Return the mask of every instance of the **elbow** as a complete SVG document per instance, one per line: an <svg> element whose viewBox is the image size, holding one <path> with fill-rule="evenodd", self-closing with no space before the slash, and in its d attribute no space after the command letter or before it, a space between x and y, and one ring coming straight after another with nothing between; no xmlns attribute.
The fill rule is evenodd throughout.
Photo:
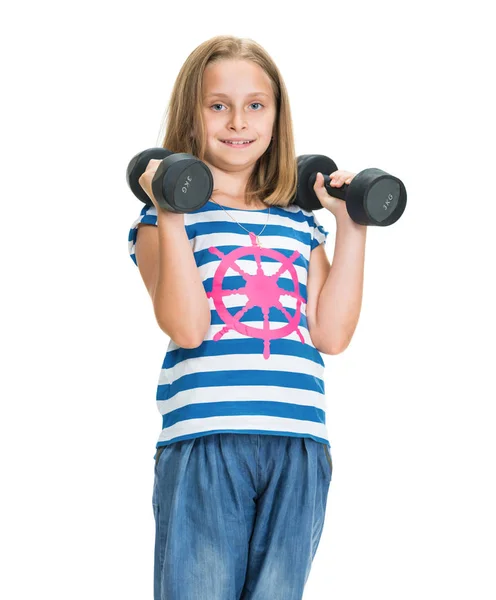
<svg viewBox="0 0 496 600"><path fill-rule="evenodd" d="M323 352L330 355L338 355L342 353L347 349L350 344L355 332L356 326L356 322L352 329L348 329L344 331L339 335L337 337L331 338L322 343Z"/></svg>
<svg viewBox="0 0 496 600"><path fill-rule="evenodd" d="M210 327L210 322L208 327L202 329L198 329L193 333L182 340L181 347L189 349L199 348L205 340L208 331ZM201 331L200 335L197 331Z"/></svg>
<svg viewBox="0 0 496 600"><path fill-rule="evenodd" d="M160 329L179 347L186 349L193 349L198 347L202 344L204 340L204 335L201 339L197 333L194 334L190 331L187 332L171 331L159 324Z"/></svg>
<svg viewBox="0 0 496 600"><path fill-rule="evenodd" d="M210 327L211 323L210 308L208 311L208 320L206 313L201 322L189 324L187 328L182 328L179 330L169 332L159 323L160 328L181 348L192 349L199 347L204 341Z"/></svg>
<svg viewBox="0 0 496 600"><path fill-rule="evenodd" d="M347 348L349 346L350 340L342 341L338 342L333 340L328 340L327 342L319 343L316 347L319 352L329 355L338 355L344 352Z"/></svg>
<svg viewBox="0 0 496 600"><path fill-rule="evenodd" d="M200 341L200 338L188 338L188 339L177 345L181 346L182 348L189 349L193 349L198 347L203 343L204 339L203 337Z"/></svg>
<svg viewBox="0 0 496 600"><path fill-rule="evenodd" d="M183 342L182 347L184 348L193 349L199 347L204 341L207 335L211 325L211 312L209 307L207 303L207 307L204 313L203 319L193 327L190 327L188 334Z"/></svg>
<svg viewBox="0 0 496 600"><path fill-rule="evenodd" d="M346 348L347 347L339 346L332 346L328 347L324 346L320 347L320 346L316 349L320 352L327 355L338 355L342 353Z"/></svg>
<svg viewBox="0 0 496 600"><path fill-rule="evenodd" d="M352 335L344 340L340 343L333 346L331 346L331 350L329 353L333 355L337 355L342 353L347 349L350 344L352 337Z"/></svg>
<svg viewBox="0 0 496 600"><path fill-rule="evenodd" d="M344 352L348 347L351 341L352 337L352 335L351 335L346 338L334 343L330 345L329 352L329 354L334 355L338 355Z"/></svg>

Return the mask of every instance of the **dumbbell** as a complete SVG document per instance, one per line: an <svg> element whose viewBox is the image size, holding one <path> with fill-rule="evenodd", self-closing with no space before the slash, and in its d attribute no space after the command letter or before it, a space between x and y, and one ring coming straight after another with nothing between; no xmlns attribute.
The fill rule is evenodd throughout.
<svg viewBox="0 0 496 600"><path fill-rule="evenodd" d="M137 198L146 204L151 205L151 200L139 183L139 179L145 171L150 159L162 160L152 180L152 192L160 207L170 212L179 213L187 213L196 211L208 201L213 191L213 176L207 165L190 154L184 153L174 153L162 147L158 147L145 150L135 155L128 164L126 175L127 183Z"/></svg>
<svg viewBox="0 0 496 600"><path fill-rule="evenodd" d="M402 215L406 206L407 196L404 184L397 178L377 168L368 168L356 174L349 185L344 183L341 187L331 187L329 175L338 170L336 164L329 158L323 155L302 155L297 158L298 171L297 180L297 190L292 202L309 211L316 210L323 208L313 188L315 184L317 173L321 172L324 176L324 186L329 194L345 201L348 214L355 223L363 225L387 226L396 222Z"/></svg>
<svg viewBox="0 0 496 600"><path fill-rule="evenodd" d="M384 226L392 224L400 218L406 206L406 191L402 181L379 169L373 168L366 169L358 173L349 185L345 184L339 188L331 188L329 175L338 169L336 165L330 158L323 155L302 155L297 158L297 191L292 202L309 211L323 208L313 189L318 171L323 172L325 189L333 196L345 200L348 213L353 220L359 224ZM129 163L126 174L128 184L135 195L145 204L152 205L151 200L138 182L151 159L162 160L152 180L152 190L159 206L171 212L182 213L194 212L203 206L209 199L213 190L213 177L207 165L192 155L185 153L174 153L162 147L148 149L135 155Z"/></svg>

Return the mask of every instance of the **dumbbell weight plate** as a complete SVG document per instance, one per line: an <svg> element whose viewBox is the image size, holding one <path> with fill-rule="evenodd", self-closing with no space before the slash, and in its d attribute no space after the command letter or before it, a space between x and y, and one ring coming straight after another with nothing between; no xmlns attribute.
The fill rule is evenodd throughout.
<svg viewBox="0 0 496 600"><path fill-rule="evenodd" d="M208 166L198 159L188 153L174 153L164 159L158 168L152 182L152 188L153 194L159 204L171 212L187 213L196 211L208 201L213 191L213 176Z"/></svg>
<svg viewBox="0 0 496 600"><path fill-rule="evenodd" d="M365 225L386 226L393 224L400 218L406 208L406 190L404 184L397 178L378 168L368 168L355 175L346 194L346 202L347 210L351 218L359 224Z"/></svg>
<svg viewBox="0 0 496 600"><path fill-rule="evenodd" d="M297 179L297 190L293 202L308 211L317 210L323 208L313 189L315 182L315 177L311 176L320 171L324 176L330 174L337 170L337 166L331 159L324 155L301 155L297 157L297 168L298 172ZM340 189L336 187L336 192Z"/></svg>
<svg viewBox="0 0 496 600"><path fill-rule="evenodd" d="M127 182L132 191L137 198L146 204L150 205L152 204L151 200L139 183L139 179L145 171L148 164L151 159L162 160L173 153L172 152L162 147L154 147L138 153L132 158L127 167L126 176Z"/></svg>

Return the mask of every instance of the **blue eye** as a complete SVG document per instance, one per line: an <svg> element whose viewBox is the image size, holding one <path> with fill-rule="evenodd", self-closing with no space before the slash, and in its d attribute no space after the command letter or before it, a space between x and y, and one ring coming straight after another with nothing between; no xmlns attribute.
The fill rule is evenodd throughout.
<svg viewBox="0 0 496 600"><path fill-rule="evenodd" d="M259 104L257 105L264 106L261 103L257 102L254 102L249 106L253 106L255 104ZM223 105L219 103L215 103L217 104L212 105L212 108L216 106L223 106ZM214 112L222 112L220 111L214 110Z"/></svg>

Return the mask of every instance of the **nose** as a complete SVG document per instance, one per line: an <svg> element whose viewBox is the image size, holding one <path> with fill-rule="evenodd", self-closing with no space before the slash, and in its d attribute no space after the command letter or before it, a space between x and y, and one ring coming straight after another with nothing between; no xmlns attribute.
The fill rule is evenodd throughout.
<svg viewBox="0 0 496 600"><path fill-rule="evenodd" d="M246 118L242 110L233 109L230 121L230 127L236 130L240 130L246 127Z"/></svg>

